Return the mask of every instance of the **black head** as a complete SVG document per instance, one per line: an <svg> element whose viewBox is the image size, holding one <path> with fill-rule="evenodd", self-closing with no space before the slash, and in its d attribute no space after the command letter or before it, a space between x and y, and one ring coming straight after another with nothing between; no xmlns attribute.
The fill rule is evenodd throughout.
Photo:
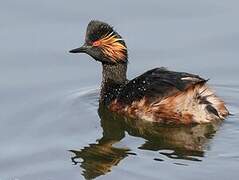
<svg viewBox="0 0 239 180"><path fill-rule="evenodd" d="M127 63L127 48L125 43L120 35L115 31L114 31L113 27L103 22L95 20L92 20L88 25L86 33L85 42L83 46L79 48L71 50L70 53L85 53L89 55L94 58L94 59L103 63Z"/></svg>

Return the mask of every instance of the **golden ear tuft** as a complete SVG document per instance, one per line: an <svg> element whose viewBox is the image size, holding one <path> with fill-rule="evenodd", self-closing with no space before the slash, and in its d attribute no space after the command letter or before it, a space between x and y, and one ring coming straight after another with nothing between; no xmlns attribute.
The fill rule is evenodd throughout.
<svg viewBox="0 0 239 180"><path fill-rule="evenodd" d="M121 43L123 42L124 41L120 38L116 36L118 35L111 33L98 40L94 42L93 41L93 46L100 47L105 55L111 59L111 60L115 62L120 61L126 61L127 57L127 49L125 45ZM122 42L120 42L121 40Z"/></svg>

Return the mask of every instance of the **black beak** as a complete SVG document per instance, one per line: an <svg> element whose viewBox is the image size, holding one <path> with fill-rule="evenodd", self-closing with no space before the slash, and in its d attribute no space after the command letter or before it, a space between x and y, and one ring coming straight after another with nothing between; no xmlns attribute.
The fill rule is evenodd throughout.
<svg viewBox="0 0 239 180"><path fill-rule="evenodd" d="M69 52L72 53L86 53L86 52L88 48L88 46L84 44L84 45L78 48L70 50Z"/></svg>

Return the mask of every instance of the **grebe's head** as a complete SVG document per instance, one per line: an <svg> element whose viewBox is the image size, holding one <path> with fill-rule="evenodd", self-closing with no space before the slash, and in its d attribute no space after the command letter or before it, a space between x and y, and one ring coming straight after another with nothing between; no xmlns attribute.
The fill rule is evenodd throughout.
<svg viewBox="0 0 239 180"><path fill-rule="evenodd" d="M94 59L103 63L113 63L111 64L120 63L127 63L127 48L125 43L121 36L113 29L113 27L106 23L100 21L94 20L88 24L88 25L86 33L85 42L80 48L77 48L70 51L70 53L85 53L89 55L94 58Z"/></svg>

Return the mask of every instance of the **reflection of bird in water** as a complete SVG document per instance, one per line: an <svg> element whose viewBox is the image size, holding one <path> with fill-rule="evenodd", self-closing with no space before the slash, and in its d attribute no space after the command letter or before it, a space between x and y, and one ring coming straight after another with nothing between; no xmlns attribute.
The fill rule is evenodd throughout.
<svg viewBox="0 0 239 180"><path fill-rule="evenodd" d="M72 157L72 161L75 165L78 164L77 159L79 158L83 159L83 161L80 166L83 170L83 174L82 174L85 178L86 179L92 179L111 171L112 167L113 166L117 166L119 162L127 156L127 153L128 149L125 149L115 148L112 146L115 143L113 142L108 141L110 142L103 143L99 142L99 144L90 144L89 147L84 147L81 151L71 150L75 155L75 157Z"/></svg>
<svg viewBox="0 0 239 180"><path fill-rule="evenodd" d="M113 145L125 138L125 132L132 136L141 137L145 139L145 143L141 145L138 149L154 151L158 151L162 155L174 159L182 159L194 161L201 161L200 157L204 157L204 151L209 147L209 141L220 126L220 122L216 122L208 124L200 124L192 126L184 126L180 125L174 126L165 126L155 125L155 122L151 122L140 120L136 120L123 117L115 113L110 112L106 107L100 105L98 112L101 119L101 125L103 129L103 137L95 143L89 145L80 150L71 150L74 154L71 161L75 164L81 163L79 164L83 170L83 176L87 179L92 179L105 174L111 171L113 167L118 165L120 161L130 155L137 155L129 149L125 148L116 147ZM154 158L157 161L163 161L162 156ZM168 150L166 151L160 152L162 150Z"/></svg>
<svg viewBox="0 0 239 180"><path fill-rule="evenodd" d="M98 21L91 21L88 25L86 33L85 42L83 46L79 48L69 51L72 53L85 53L91 56L97 61L101 62L103 69L103 77L101 89L100 102L110 109L109 110L128 117L145 120L166 123L183 124L202 123L211 122L217 120L223 120L229 113L222 100L216 96L206 83L208 81L196 75L182 72L169 71L165 68L155 68L146 72L132 80L127 80L126 73L127 69L128 55L126 44L122 38L111 26L106 23Z"/></svg>

